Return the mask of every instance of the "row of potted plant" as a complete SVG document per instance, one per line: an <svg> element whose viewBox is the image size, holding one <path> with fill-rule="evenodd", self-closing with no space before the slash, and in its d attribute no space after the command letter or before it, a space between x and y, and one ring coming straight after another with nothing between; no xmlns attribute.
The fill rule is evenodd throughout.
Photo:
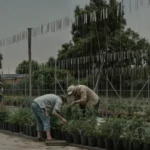
<svg viewBox="0 0 150 150"><path fill-rule="evenodd" d="M101 101L100 109L99 116L103 117L108 116L114 116L127 115L131 116L135 115L140 116L145 116L150 115L150 107L147 102L140 101L136 101L136 103L130 100L121 100L121 104L117 99L117 101L113 100L113 102L111 101L103 101L103 98ZM18 107L28 105L29 101L23 96L4 96L3 99L3 104L9 106L16 106Z"/></svg>
<svg viewBox="0 0 150 150"><path fill-rule="evenodd" d="M20 107L21 106L25 105L25 104L27 101L24 96L4 96L3 99L3 105L12 106Z"/></svg>
<svg viewBox="0 0 150 150"><path fill-rule="evenodd" d="M94 117L89 119L85 118L81 120L70 120L65 126L59 127L56 128L52 130L53 136L57 139L61 140L65 140L70 143L79 144L85 145L93 147L97 147L102 148L108 150L149 150L150 148L150 126L144 122L145 121L140 119L134 118L136 119L122 118L107 118L104 123L100 124L102 125L97 125L97 124Z"/></svg>
<svg viewBox="0 0 150 150"><path fill-rule="evenodd" d="M20 132L25 134L31 136L35 137L36 136L35 119L33 115L33 114L29 108L23 108L16 110L9 110L6 108L1 108L0 113L0 129L7 130L13 132L20 133Z"/></svg>
<svg viewBox="0 0 150 150"><path fill-rule="evenodd" d="M77 106L70 107L69 105L64 105L61 110L61 114L68 120L67 124L62 126L59 122L55 117L51 117L51 127L52 136L57 139L61 140L65 140L70 143L86 145L93 147L105 148L107 150L150 150L150 127L145 118L141 118L133 117L129 118L128 116L117 118L113 117L107 118L106 117L104 122L100 124L97 124L96 116L91 111L87 111L84 116L82 112ZM9 110L9 111L5 109L0 111L0 128L6 130L14 132L22 132L27 135L32 136L36 136L35 123L35 119L32 112L29 108L23 108L13 111Z"/></svg>

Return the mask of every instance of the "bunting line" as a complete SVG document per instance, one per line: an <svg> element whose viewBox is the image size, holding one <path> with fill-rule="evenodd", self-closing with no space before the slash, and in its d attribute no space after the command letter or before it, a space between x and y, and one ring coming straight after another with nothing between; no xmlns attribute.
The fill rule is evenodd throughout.
<svg viewBox="0 0 150 150"><path fill-rule="evenodd" d="M99 21L98 16L99 18L100 16L100 21L104 21L105 19L109 19L109 15L111 15L111 8L106 7L106 8L101 9L96 11L94 11L89 14L86 13L81 16L76 16L72 18L66 17L62 18L52 22L49 22L45 24L39 26L32 29L32 37L36 37L40 35L43 35L49 33L49 32L54 33L56 32L64 29L72 24L76 25L74 26L78 26L82 23L85 24L95 22L97 22L98 19ZM15 35L9 36L11 37L4 38L0 40L0 47L4 47L27 39L28 37L28 31L26 30L23 31ZM123 14L124 10L124 5L123 7L124 0L120 0L122 1L116 5L117 9L116 16L119 17ZM138 10L139 6L137 0L135 0L136 4L136 7ZM143 5L143 0L141 0L141 2L140 4ZM148 0L148 4L150 4L150 0ZM131 4L130 5L130 13L131 11ZM131 3L131 1L132 0L129 0L129 3ZM83 22L81 22L81 17L82 19Z"/></svg>

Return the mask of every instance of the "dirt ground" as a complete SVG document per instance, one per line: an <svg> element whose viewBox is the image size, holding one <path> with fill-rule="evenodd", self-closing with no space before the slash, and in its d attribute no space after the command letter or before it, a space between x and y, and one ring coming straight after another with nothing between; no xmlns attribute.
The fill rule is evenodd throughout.
<svg viewBox="0 0 150 150"><path fill-rule="evenodd" d="M69 146L63 147L57 147L51 146L53 147L47 146L43 143L39 142L34 142L33 140L29 140L21 138L11 135L6 135L2 133L0 133L0 150L63 150L61 149L66 150L81 150L81 149L73 147L67 147Z"/></svg>

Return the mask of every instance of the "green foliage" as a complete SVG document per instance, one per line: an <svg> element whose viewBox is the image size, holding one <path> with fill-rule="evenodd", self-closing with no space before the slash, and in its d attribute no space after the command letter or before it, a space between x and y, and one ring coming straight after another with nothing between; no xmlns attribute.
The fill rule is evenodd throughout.
<svg viewBox="0 0 150 150"><path fill-rule="evenodd" d="M0 123L6 121L6 120L8 116L8 111L5 107L1 106L0 109Z"/></svg>
<svg viewBox="0 0 150 150"><path fill-rule="evenodd" d="M4 105L8 105L13 106L11 105L16 106L21 106L27 102L27 101L24 96L5 96L4 95L3 100Z"/></svg>
<svg viewBox="0 0 150 150"><path fill-rule="evenodd" d="M29 72L29 61L25 60L23 61L17 66L16 71L17 74L28 74ZM39 65L38 62L33 60L32 63L32 70L33 72L39 69Z"/></svg>
<svg viewBox="0 0 150 150"><path fill-rule="evenodd" d="M132 118L134 119L127 120L125 124L124 125L123 131L121 137L122 138L127 140L134 141L142 142L144 133L144 124L145 120L138 118Z"/></svg>
<svg viewBox="0 0 150 150"><path fill-rule="evenodd" d="M32 112L29 108L20 108L19 110L15 110L15 111L10 110L8 114L7 121L8 122L12 124L16 124L25 125L31 126L35 125L35 118Z"/></svg>
<svg viewBox="0 0 150 150"><path fill-rule="evenodd" d="M75 119L76 120L82 118L82 114L81 109L80 110L78 105L72 106L69 105L71 104L64 104L61 109L61 114L63 114L64 118L68 119L66 120L71 120Z"/></svg>
<svg viewBox="0 0 150 150"><path fill-rule="evenodd" d="M47 62L46 65L51 68L54 68L55 66L55 61L56 61L54 57L50 57Z"/></svg>

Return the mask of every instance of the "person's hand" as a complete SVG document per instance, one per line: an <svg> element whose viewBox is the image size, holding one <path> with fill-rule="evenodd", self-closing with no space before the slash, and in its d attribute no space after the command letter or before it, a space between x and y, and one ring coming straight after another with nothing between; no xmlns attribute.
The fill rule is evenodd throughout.
<svg viewBox="0 0 150 150"><path fill-rule="evenodd" d="M68 121L64 118L62 118L61 121L62 124L66 124L67 122Z"/></svg>
<svg viewBox="0 0 150 150"><path fill-rule="evenodd" d="M47 111L45 113L47 117L49 115Z"/></svg>
<svg viewBox="0 0 150 150"><path fill-rule="evenodd" d="M76 101L72 101L71 104L71 105L75 105L76 103Z"/></svg>

